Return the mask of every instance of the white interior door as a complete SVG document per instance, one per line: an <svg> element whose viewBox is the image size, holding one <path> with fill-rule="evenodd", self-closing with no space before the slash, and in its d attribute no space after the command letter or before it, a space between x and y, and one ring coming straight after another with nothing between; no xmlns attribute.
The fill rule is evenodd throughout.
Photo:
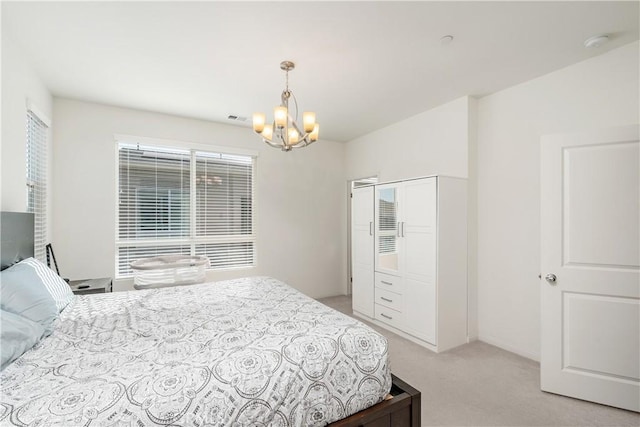
<svg viewBox="0 0 640 427"><path fill-rule="evenodd" d="M541 363L541 386L542 390L640 412L640 227L640 146L638 125L578 135L558 135L543 137L541 156Z"/></svg>
<svg viewBox="0 0 640 427"><path fill-rule="evenodd" d="M352 190L352 240L351 244L352 254L352 309L371 317L374 317L374 201L374 186L357 188Z"/></svg>

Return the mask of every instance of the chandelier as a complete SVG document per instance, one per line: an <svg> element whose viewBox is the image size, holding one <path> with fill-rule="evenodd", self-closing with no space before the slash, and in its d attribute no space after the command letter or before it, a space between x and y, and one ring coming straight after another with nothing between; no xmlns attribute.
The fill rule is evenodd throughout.
<svg viewBox="0 0 640 427"><path fill-rule="evenodd" d="M288 73L295 68L295 64L290 61L282 61L279 67L286 72L286 87L281 96L281 105L274 108L274 119L272 124L266 124L266 118L264 113L253 113L253 128L256 133L260 134L264 142L273 147L282 149L282 151L290 151L294 148L299 148L304 147L314 142L318 139L319 131L319 125L316 121L316 116L314 112L303 112L303 122L302 131L297 123L298 115L298 107L296 98L288 86ZM293 100L294 112L290 110L289 100Z"/></svg>

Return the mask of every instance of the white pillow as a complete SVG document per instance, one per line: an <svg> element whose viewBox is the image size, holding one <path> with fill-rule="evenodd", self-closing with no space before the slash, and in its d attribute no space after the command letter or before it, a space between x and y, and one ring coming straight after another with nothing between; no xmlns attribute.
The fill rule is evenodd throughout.
<svg viewBox="0 0 640 427"><path fill-rule="evenodd" d="M59 313L73 300L74 295L69 285L59 276L46 265L38 260L33 258L29 258L21 262L32 267L54 300Z"/></svg>

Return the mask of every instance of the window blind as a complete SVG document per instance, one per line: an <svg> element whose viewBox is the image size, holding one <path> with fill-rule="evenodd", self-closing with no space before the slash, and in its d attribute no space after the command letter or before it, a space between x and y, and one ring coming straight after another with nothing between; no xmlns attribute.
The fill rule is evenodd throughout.
<svg viewBox="0 0 640 427"><path fill-rule="evenodd" d="M46 188L47 174L47 148L46 144L48 127L36 114L29 110L26 116L26 180L27 202L27 212L34 213L34 257L45 263L46 257L47 232L46 227L46 202L47 192Z"/></svg>
<svg viewBox="0 0 640 427"><path fill-rule="evenodd" d="M190 152L182 150L168 150L160 148L136 145L121 144L119 148L119 238L125 240L142 240L168 238L188 238L190 234L189 226L190 216Z"/></svg>
<svg viewBox="0 0 640 427"><path fill-rule="evenodd" d="M189 255L205 255L211 260L210 268L234 268L254 265L253 203L253 177L254 161L253 157L184 149L146 146L121 142L118 147L119 177L119 214L117 250L117 276L126 276L132 273L129 264L138 259L155 256L172 254Z"/></svg>
<svg viewBox="0 0 640 427"><path fill-rule="evenodd" d="M196 231L198 236L250 235L252 231L252 162L251 157L235 156L202 152L196 152Z"/></svg>
<svg viewBox="0 0 640 427"><path fill-rule="evenodd" d="M379 202L379 231L378 235L379 253L392 253L396 252L397 215L396 210L396 203L382 199Z"/></svg>

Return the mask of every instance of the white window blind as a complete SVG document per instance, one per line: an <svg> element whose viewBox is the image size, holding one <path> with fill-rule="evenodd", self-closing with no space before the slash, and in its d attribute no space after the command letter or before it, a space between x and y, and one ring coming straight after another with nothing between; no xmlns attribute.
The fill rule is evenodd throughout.
<svg viewBox="0 0 640 427"><path fill-rule="evenodd" d="M203 152L199 151L195 153L196 175L195 179L196 189L196 236L206 238L209 242L196 245L196 255L207 255L213 268L251 265L253 257L253 241L246 238L253 235L252 207L253 201L253 161L251 157Z"/></svg>
<svg viewBox="0 0 640 427"><path fill-rule="evenodd" d="M132 274L129 264L137 259L168 254L195 255L206 255L210 260L212 268L228 268L254 266L253 201L253 177L254 161L253 157L175 148L157 147L120 142L118 146L119 191L117 257L117 276L122 277Z"/></svg>
<svg viewBox="0 0 640 427"><path fill-rule="evenodd" d="M380 199L379 204L379 229L378 233L379 243L379 253L396 253L397 220L396 205L395 201L391 201Z"/></svg>
<svg viewBox="0 0 640 427"><path fill-rule="evenodd" d="M46 259L47 230L46 229L46 201L47 193L46 189L47 167L47 125L35 114L29 110L26 116L26 172L27 212L34 213L34 254L37 259L44 262Z"/></svg>

